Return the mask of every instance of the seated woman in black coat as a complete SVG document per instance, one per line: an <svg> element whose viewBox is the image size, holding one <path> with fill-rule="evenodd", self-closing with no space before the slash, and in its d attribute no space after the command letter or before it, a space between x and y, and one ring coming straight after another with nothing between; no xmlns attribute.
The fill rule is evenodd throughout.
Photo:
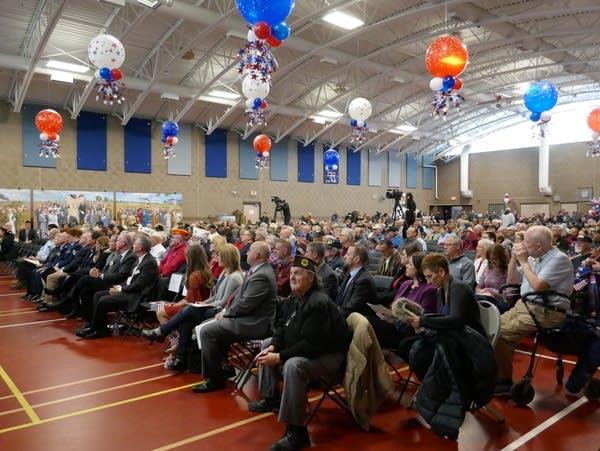
<svg viewBox="0 0 600 451"><path fill-rule="evenodd" d="M9 224L5 224L4 226L0 227L0 261L11 261L15 259L16 255L16 249L14 244L15 238L14 234L13 234Z"/></svg>

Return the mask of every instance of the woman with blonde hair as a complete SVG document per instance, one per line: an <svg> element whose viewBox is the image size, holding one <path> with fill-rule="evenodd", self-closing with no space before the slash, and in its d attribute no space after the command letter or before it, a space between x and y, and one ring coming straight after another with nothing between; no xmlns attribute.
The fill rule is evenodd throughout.
<svg viewBox="0 0 600 451"><path fill-rule="evenodd" d="M217 257L223 270L211 292L211 296L204 301L186 306L167 322L155 329L142 330L142 335L149 340L162 342L166 336L178 328L180 332L179 344L177 348L175 358L165 361L165 368L183 372L187 367L186 355L190 345L192 332L195 326L213 317L225 306L227 301L242 284L243 276L240 266L240 255L238 250L233 244L225 243L217 253Z"/></svg>
<svg viewBox="0 0 600 451"><path fill-rule="evenodd" d="M228 244L226 238L221 235L216 235L211 239L209 247L210 254L211 260L210 258L209 265L213 278L218 279L223 269L223 268L219 263L217 256L219 250L224 244Z"/></svg>

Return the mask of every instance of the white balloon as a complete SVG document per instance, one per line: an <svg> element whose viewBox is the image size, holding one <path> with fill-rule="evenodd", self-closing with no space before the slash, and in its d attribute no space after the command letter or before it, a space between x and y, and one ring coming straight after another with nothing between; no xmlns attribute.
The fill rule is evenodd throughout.
<svg viewBox="0 0 600 451"><path fill-rule="evenodd" d="M357 120L357 126L361 128L363 128L365 125L365 121L363 120Z"/></svg>
<svg viewBox="0 0 600 451"><path fill-rule="evenodd" d="M368 99L362 98L354 98L350 103L348 108L348 112L351 118L353 119L365 121L371 116L372 112L372 108L371 104Z"/></svg>
<svg viewBox="0 0 600 451"><path fill-rule="evenodd" d="M46 133L40 133L40 140L45 141L49 140L48 139L48 134Z"/></svg>
<svg viewBox="0 0 600 451"><path fill-rule="evenodd" d="M88 55L90 60L95 67L100 68L107 67L111 69L119 68L123 64L125 57L125 51L121 42L114 36L105 34L101 34L93 38L88 45Z"/></svg>
<svg viewBox="0 0 600 451"><path fill-rule="evenodd" d="M334 171L338 169L338 166L334 164L333 166L332 164L332 170L334 170Z"/></svg>
<svg viewBox="0 0 600 451"><path fill-rule="evenodd" d="M60 140L60 135L58 134L56 134L56 139L55 137L54 142L59 142Z"/></svg>
<svg viewBox="0 0 600 451"><path fill-rule="evenodd" d="M178 137L174 136L173 138L172 136L172 144L174 145L178 144Z"/></svg>
<svg viewBox="0 0 600 451"><path fill-rule="evenodd" d="M270 87L268 81L267 83L263 82L259 79L254 79L249 75L243 79L242 84L242 92L246 98L253 101L257 98L263 99L267 97L270 91Z"/></svg>
<svg viewBox="0 0 600 451"><path fill-rule="evenodd" d="M257 38L253 30L251 29L250 29L247 34L247 41L249 42L253 42L257 40Z"/></svg>
<svg viewBox="0 0 600 451"><path fill-rule="evenodd" d="M600 133L596 132L593 132L591 136L593 140L598 140L596 139L600 138Z"/></svg>
<svg viewBox="0 0 600 451"><path fill-rule="evenodd" d="M432 78L429 84L430 89L433 91L438 91L442 89L443 85L443 79L439 77L436 77Z"/></svg>
<svg viewBox="0 0 600 451"><path fill-rule="evenodd" d="M550 112L548 111L544 111L546 112L542 112L540 116L540 120L545 123L549 122L551 120L552 116Z"/></svg>
<svg viewBox="0 0 600 451"><path fill-rule="evenodd" d="M246 100L245 105L248 109L252 109L254 105L254 99L250 99L250 98Z"/></svg>

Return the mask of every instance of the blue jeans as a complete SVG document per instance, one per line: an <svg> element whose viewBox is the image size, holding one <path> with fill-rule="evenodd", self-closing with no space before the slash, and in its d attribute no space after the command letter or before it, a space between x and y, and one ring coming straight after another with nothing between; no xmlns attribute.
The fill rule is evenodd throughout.
<svg viewBox="0 0 600 451"><path fill-rule="evenodd" d="M212 307L196 307L188 305L175 314L170 320L160 326L161 333L166 336L176 329L179 329L179 345L178 343L176 358L185 361L189 344L190 344L192 333L195 327L204 321L215 316L219 309Z"/></svg>

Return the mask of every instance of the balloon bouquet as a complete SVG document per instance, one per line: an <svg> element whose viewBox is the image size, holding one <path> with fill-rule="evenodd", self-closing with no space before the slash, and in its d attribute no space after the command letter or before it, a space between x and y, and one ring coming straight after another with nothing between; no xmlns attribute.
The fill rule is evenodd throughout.
<svg viewBox="0 0 600 451"><path fill-rule="evenodd" d="M277 62L268 48L276 48L290 35L290 28L285 22L295 4L294 0L236 0L236 5L240 15L252 26L247 35L247 42L244 48L239 51L239 61L238 71L242 77L242 93L246 98L247 126L266 125L264 112L268 106L266 99L270 91L272 74L278 69Z"/></svg>
<svg viewBox="0 0 600 451"><path fill-rule="evenodd" d="M586 154L587 157L596 157L600 155L600 144L599 140L600 136L600 108L596 108L590 112L587 119L587 123L590 128L593 131L592 136L592 141L589 145L589 149Z"/></svg>
<svg viewBox="0 0 600 451"><path fill-rule="evenodd" d="M102 99L105 105L112 105L115 101L120 105L125 99L117 82L122 79L123 74L120 68L124 61L125 57L125 51L121 42L112 35L100 34L92 39L88 46L88 55L91 62L97 69L94 76L97 80L97 92L96 101Z"/></svg>
<svg viewBox="0 0 600 451"><path fill-rule="evenodd" d="M333 184L338 183L339 154L335 149L334 149L329 149L324 152L323 157L324 166L325 170L325 174L324 183Z"/></svg>
<svg viewBox="0 0 600 451"><path fill-rule="evenodd" d="M469 56L467 48L460 38L453 36L441 36L433 41L429 46L426 53L425 61L428 72L434 77L430 82L429 87L436 92L432 105L432 115L438 117L445 119L450 106L452 106L462 113L461 103L466 99L459 93L463 85L463 81L457 77L463 72L467 65Z"/></svg>
<svg viewBox="0 0 600 451"><path fill-rule="evenodd" d="M537 135L542 138L546 136L547 132L547 125L551 118L550 110L556 105L558 98L558 91L554 84L548 80L543 80L531 83L524 95L524 103L527 109L531 111L529 119L535 123L534 128L537 126L538 131Z"/></svg>
<svg viewBox="0 0 600 451"><path fill-rule="evenodd" d="M35 120L35 124L40 133L40 137L41 141L40 146L39 156L48 158L51 156L54 158L60 158L59 145L60 136L57 134L62 130L63 124L63 120L61 115L57 112L51 109L44 109L37 113Z"/></svg>
<svg viewBox="0 0 600 451"><path fill-rule="evenodd" d="M255 137L253 141L253 146L255 151L257 155L256 166L257 169L266 169L270 167L270 152L272 144L271 140L268 136L264 134L260 134Z"/></svg>
<svg viewBox="0 0 600 451"><path fill-rule="evenodd" d="M369 100L360 97L352 100L348 107L348 112L351 119L350 124L352 128L352 135L351 142L361 144L366 140L366 133L368 129L366 120L372 115L372 106Z"/></svg>
<svg viewBox="0 0 600 451"><path fill-rule="evenodd" d="M168 159L168 158L176 156L174 147L178 142L178 137L177 137L179 130L178 124L174 121L171 120L163 122L162 127L162 133L161 142L163 145L164 159Z"/></svg>

